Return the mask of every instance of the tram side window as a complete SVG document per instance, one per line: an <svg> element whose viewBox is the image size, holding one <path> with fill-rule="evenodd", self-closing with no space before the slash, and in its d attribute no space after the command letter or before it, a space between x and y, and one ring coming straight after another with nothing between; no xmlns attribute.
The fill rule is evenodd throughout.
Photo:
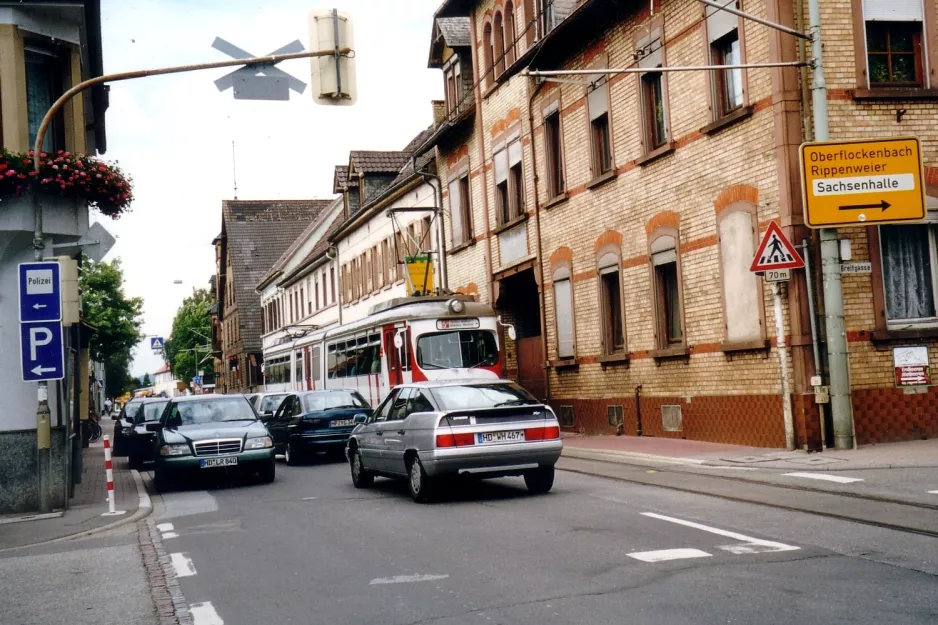
<svg viewBox="0 0 938 625"><path fill-rule="evenodd" d="M320 380L321 364L321 348L318 346L314 346L311 351L310 366L310 379L317 382Z"/></svg>
<svg viewBox="0 0 938 625"><path fill-rule="evenodd" d="M327 349L328 352L327 357L327 376L331 379L337 378L338 367L337 362L338 359L337 354L337 344L330 344Z"/></svg>
<svg viewBox="0 0 938 625"><path fill-rule="evenodd" d="M265 378L267 384L275 384L288 383L292 381L290 362L290 357L283 357L268 361L265 367Z"/></svg>

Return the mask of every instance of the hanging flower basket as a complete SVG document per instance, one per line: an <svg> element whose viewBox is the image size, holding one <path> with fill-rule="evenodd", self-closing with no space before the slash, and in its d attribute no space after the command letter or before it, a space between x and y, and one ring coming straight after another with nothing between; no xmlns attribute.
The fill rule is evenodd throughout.
<svg viewBox="0 0 938 625"><path fill-rule="evenodd" d="M33 168L33 151L26 154L3 150L0 154L0 196L18 196L30 191L38 179L42 193L80 199L103 214L115 219L128 210L133 199L132 180L116 166L105 163L92 156L71 153L60 150L55 154L40 153L40 168L37 173Z"/></svg>

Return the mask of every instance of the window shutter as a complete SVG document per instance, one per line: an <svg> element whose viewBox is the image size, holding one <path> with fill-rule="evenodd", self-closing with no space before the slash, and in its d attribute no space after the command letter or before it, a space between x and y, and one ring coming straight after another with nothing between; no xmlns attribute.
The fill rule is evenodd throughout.
<svg viewBox="0 0 938 625"><path fill-rule="evenodd" d="M508 168L508 149L504 149L494 154L494 172L496 185L507 180Z"/></svg>
<svg viewBox="0 0 938 625"><path fill-rule="evenodd" d="M606 113L608 108L608 82L603 77L602 83L591 90L588 94L588 104L590 121L594 120Z"/></svg>
<svg viewBox="0 0 938 625"><path fill-rule="evenodd" d="M564 358L574 356L574 336L571 283L569 279L554 282L555 306L555 311L557 334L558 356Z"/></svg>
<svg viewBox="0 0 938 625"><path fill-rule="evenodd" d="M738 27L738 17L726 11L709 6L706 6L708 39L711 43L730 33ZM729 6L732 8L738 8L737 0L719 0L723 6Z"/></svg>
<svg viewBox="0 0 938 625"><path fill-rule="evenodd" d="M450 218L452 229L453 242L456 246L463 242L464 235L462 227L463 223L462 214L460 184L460 180L456 179L450 183L449 188L450 214Z"/></svg>
<svg viewBox="0 0 938 625"><path fill-rule="evenodd" d="M598 263L598 267L601 274L608 273L617 270L619 266L619 258L615 253L607 252L600 257Z"/></svg>
<svg viewBox="0 0 938 625"><path fill-rule="evenodd" d="M547 117L559 110L559 100L554 100L544 107L543 112L543 116Z"/></svg>
<svg viewBox="0 0 938 625"><path fill-rule="evenodd" d="M863 0L864 19L868 21L923 21L923 7L922 0Z"/></svg>
<svg viewBox="0 0 938 625"><path fill-rule="evenodd" d="M639 46L644 54L639 60L639 67L645 69L651 69L662 66L663 62L663 56L662 51L663 47L663 43L661 39L660 31L656 30L649 36L639 41Z"/></svg>
<svg viewBox="0 0 938 625"><path fill-rule="evenodd" d="M664 235L655 239L651 244L652 260L652 265L657 266L677 261L675 237Z"/></svg>
<svg viewBox="0 0 938 625"><path fill-rule="evenodd" d="M511 142L508 146L508 163L509 167L513 167L516 165L521 163L522 159L522 146L520 138Z"/></svg>

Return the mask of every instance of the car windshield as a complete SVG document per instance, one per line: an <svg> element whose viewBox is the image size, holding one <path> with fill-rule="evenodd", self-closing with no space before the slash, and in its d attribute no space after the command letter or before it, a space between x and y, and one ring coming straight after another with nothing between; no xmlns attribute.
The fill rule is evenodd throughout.
<svg viewBox="0 0 938 625"><path fill-rule="evenodd" d="M163 412L165 407L168 403L168 401L162 402L154 402L143 404L136 414L136 422L151 422L158 421Z"/></svg>
<svg viewBox="0 0 938 625"><path fill-rule="evenodd" d="M492 384L464 385L455 385L432 388L431 392L439 405L444 410L456 410L482 408L488 408L515 405L532 405L541 403L526 391L515 384L494 383Z"/></svg>
<svg viewBox="0 0 938 625"><path fill-rule="evenodd" d="M180 402L174 406L174 414L179 416L182 425L192 425L205 423L235 421L256 420L256 416L249 404L243 397L233 397L231 398L220 398L196 401Z"/></svg>
<svg viewBox="0 0 938 625"><path fill-rule="evenodd" d="M262 398L259 412L263 413L276 411L287 394L278 394L276 395L269 395Z"/></svg>
<svg viewBox="0 0 938 625"><path fill-rule="evenodd" d="M494 335L490 330L460 330L428 334L419 337L417 343L417 359L419 367L426 369L466 368L481 366L494 366L498 361L498 350Z"/></svg>
<svg viewBox="0 0 938 625"><path fill-rule="evenodd" d="M352 408L369 409L370 407L366 401L357 393L353 391L332 391L330 392L315 393L303 397L303 404L304 410L308 412L347 408Z"/></svg>

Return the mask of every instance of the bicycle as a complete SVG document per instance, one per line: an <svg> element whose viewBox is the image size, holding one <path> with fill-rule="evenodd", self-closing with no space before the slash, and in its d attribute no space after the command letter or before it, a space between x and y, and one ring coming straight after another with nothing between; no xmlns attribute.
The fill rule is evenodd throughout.
<svg viewBox="0 0 938 625"><path fill-rule="evenodd" d="M88 430L88 440L90 444L98 441L102 437L103 433L101 426L99 425L97 417L93 413L85 423Z"/></svg>

